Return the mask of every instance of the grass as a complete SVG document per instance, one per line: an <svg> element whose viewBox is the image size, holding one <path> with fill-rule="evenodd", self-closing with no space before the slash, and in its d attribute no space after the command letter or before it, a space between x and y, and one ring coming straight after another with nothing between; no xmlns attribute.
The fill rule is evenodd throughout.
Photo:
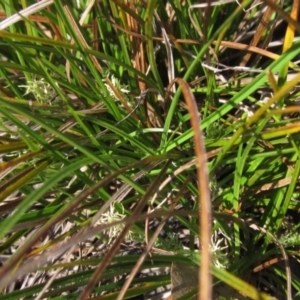
<svg viewBox="0 0 300 300"><path fill-rule="evenodd" d="M297 21L297 1L284 1L283 7L268 0L238 3L234 1L214 2L208 7L195 1L70 1L17 1L3 0L0 5L0 151L1 155L0 168L0 260L0 299L149 299L154 292L161 299L300 299L299 244L299 173L300 169L299 132L299 42L297 38L300 27Z"/></svg>

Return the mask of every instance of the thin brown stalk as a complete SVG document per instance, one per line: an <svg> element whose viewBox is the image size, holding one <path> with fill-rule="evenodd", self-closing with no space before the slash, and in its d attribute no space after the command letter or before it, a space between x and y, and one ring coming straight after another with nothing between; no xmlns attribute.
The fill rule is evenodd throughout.
<svg viewBox="0 0 300 300"><path fill-rule="evenodd" d="M300 24L299 22L295 20L280 7L277 4L277 3L272 0L261 0L268 5L280 15L285 21L289 23L289 26L292 25L294 26L296 31L300 32Z"/></svg>
<svg viewBox="0 0 300 300"><path fill-rule="evenodd" d="M135 276L139 270L151 249L156 239L160 233L164 226L168 218L164 217L160 224L158 226L150 240L147 245L134 267L133 267L129 276L122 287L120 291L116 300L120 300L124 299L125 294L129 287Z"/></svg>
<svg viewBox="0 0 300 300"><path fill-rule="evenodd" d="M256 30L252 40L250 43L251 46L257 46L263 34L272 15L273 11L273 9L272 8L268 6L266 11L265 11L263 16ZM243 58L241 64L240 62L240 66L246 66L247 63L251 57L251 52L248 52Z"/></svg>
<svg viewBox="0 0 300 300"><path fill-rule="evenodd" d="M119 250L121 244L130 229L132 225L141 214L143 209L151 195L154 193L162 179L169 165L170 161L169 161L162 170L152 183L147 190L145 194L138 203L129 219L129 221L125 226L110 249L105 256L101 263L96 269L92 277L87 285L80 295L79 300L83 300L87 299L91 292L94 287L101 277L102 274L113 258Z"/></svg>
<svg viewBox="0 0 300 300"><path fill-rule="evenodd" d="M198 300L207 300L212 298L212 277L210 272L211 264L210 242L212 233L211 225L212 223L211 200L210 195L208 170L206 165L207 163L205 146L200 127L200 120L198 114L198 110L195 98L187 82L180 78L176 78L171 84L175 82L180 85L185 100L191 117L191 125L194 131L195 153L198 166L197 170L198 180L198 187L199 195L198 199L200 208L199 211L199 229L201 245L200 255L201 257L201 267L199 273L199 293Z"/></svg>

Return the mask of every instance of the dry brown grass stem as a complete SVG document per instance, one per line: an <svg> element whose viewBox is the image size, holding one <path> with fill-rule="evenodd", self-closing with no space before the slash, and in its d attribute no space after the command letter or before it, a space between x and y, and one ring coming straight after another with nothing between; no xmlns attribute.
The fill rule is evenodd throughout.
<svg viewBox="0 0 300 300"><path fill-rule="evenodd" d="M212 221L211 202L209 184L209 175L208 173L205 146L200 127L200 120L198 114L198 110L195 98L187 82L180 78L176 78L170 85L171 86L174 82L178 83L182 90L183 95L186 102L191 119L191 125L194 131L195 152L198 168L197 167L198 185L198 189L199 193L198 197L199 205L199 230L201 245L200 251L201 263L201 267L199 271L199 294L198 299L203 300L212 299L212 276L210 271L211 267L211 262L210 243L212 232Z"/></svg>
<svg viewBox="0 0 300 300"><path fill-rule="evenodd" d="M142 213L142 211L150 197L151 197L156 190L162 180L169 165L170 160L164 167L160 173L150 185L147 190L145 194L138 202L131 215L125 225L122 231L117 238L107 253L104 257L100 265L96 269L93 274L89 282L85 288L80 295L79 300L83 300L87 299L90 294L92 290L99 280L101 276L107 267L119 250L121 244L128 233L132 225L135 221Z"/></svg>

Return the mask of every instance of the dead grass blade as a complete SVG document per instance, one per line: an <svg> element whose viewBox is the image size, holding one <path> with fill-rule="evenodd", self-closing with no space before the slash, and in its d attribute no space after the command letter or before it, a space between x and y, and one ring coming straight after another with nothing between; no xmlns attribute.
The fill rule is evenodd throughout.
<svg viewBox="0 0 300 300"><path fill-rule="evenodd" d="M138 218L141 214L144 207L151 196L156 190L162 180L162 178L165 174L169 165L170 161L168 161L162 170L152 183L148 188L145 194L138 202L133 212L129 219L128 223L126 222L124 227L122 231L119 235L107 254L105 256L102 262L96 269L92 277L87 285L80 295L78 300L83 300L87 299L91 292L93 288L100 279L102 274L109 264L118 251L122 242L130 229L132 225Z"/></svg>
<svg viewBox="0 0 300 300"><path fill-rule="evenodd" d="M256 30L252 40L250 43L250 46L257 46L262 36L271 17L273 12L272 8L271 8L268 6ZM247 53L243 58L240 64L240 66L246 66L247 63L251 57L252 54L251 53Z"/></svg>
<svg viewBox="0 0 300 300"><path fill-rule="evenodd" d="M212 277L210 272L211 264L210 242L212 233L211 231L212 221L211 202L209 184L209 180L206 155L205 146L200 127L200 120L198 114L198 110L195 98L187 82L180 78L176 78L171 84L178 83L181 88L185 100L191 117L191 125L194 131L195 150L196 158L198 166L197 170L199 198L198 197L199 205L199 212L200 226L199 230L201 245L200 256L201 254L201 266L199 274L199 300L204 300L211 299L212 295Z"/></svg>

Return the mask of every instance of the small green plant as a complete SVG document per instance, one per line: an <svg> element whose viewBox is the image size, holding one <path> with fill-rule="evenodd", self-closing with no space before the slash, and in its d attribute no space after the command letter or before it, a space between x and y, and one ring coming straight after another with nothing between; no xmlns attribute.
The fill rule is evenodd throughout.
<svg viewBox="0 0 300 300"><path fill-rule="evenodd" d="M112 203L109 208L105 213L103 213L98 221L99 224L109 224L114 222L119 221L126 217L126 214L124 214L124 208L123 208L122 204L118 203ZM108 238L108 245L111 245L112 243L124 228L124 224L120 224L111 227L103 232L104 236ZM126 236L125 240L128 241L132 240L132 231L129 231ZM120 209L123 213L119 213Z"/></svg>
<svg viewBox="0 0 300 300"><path fill-rule="evenodd" d="M31 81L27 81L27 85L19 85L19 87L22 87L26 89L24 96L29 94L33 94L33 99L41 103L51 104L57 100L57 96L56 92L52 86L47 82L46 82L44 78L40 78L42 79L34 79Z"/></svg>

